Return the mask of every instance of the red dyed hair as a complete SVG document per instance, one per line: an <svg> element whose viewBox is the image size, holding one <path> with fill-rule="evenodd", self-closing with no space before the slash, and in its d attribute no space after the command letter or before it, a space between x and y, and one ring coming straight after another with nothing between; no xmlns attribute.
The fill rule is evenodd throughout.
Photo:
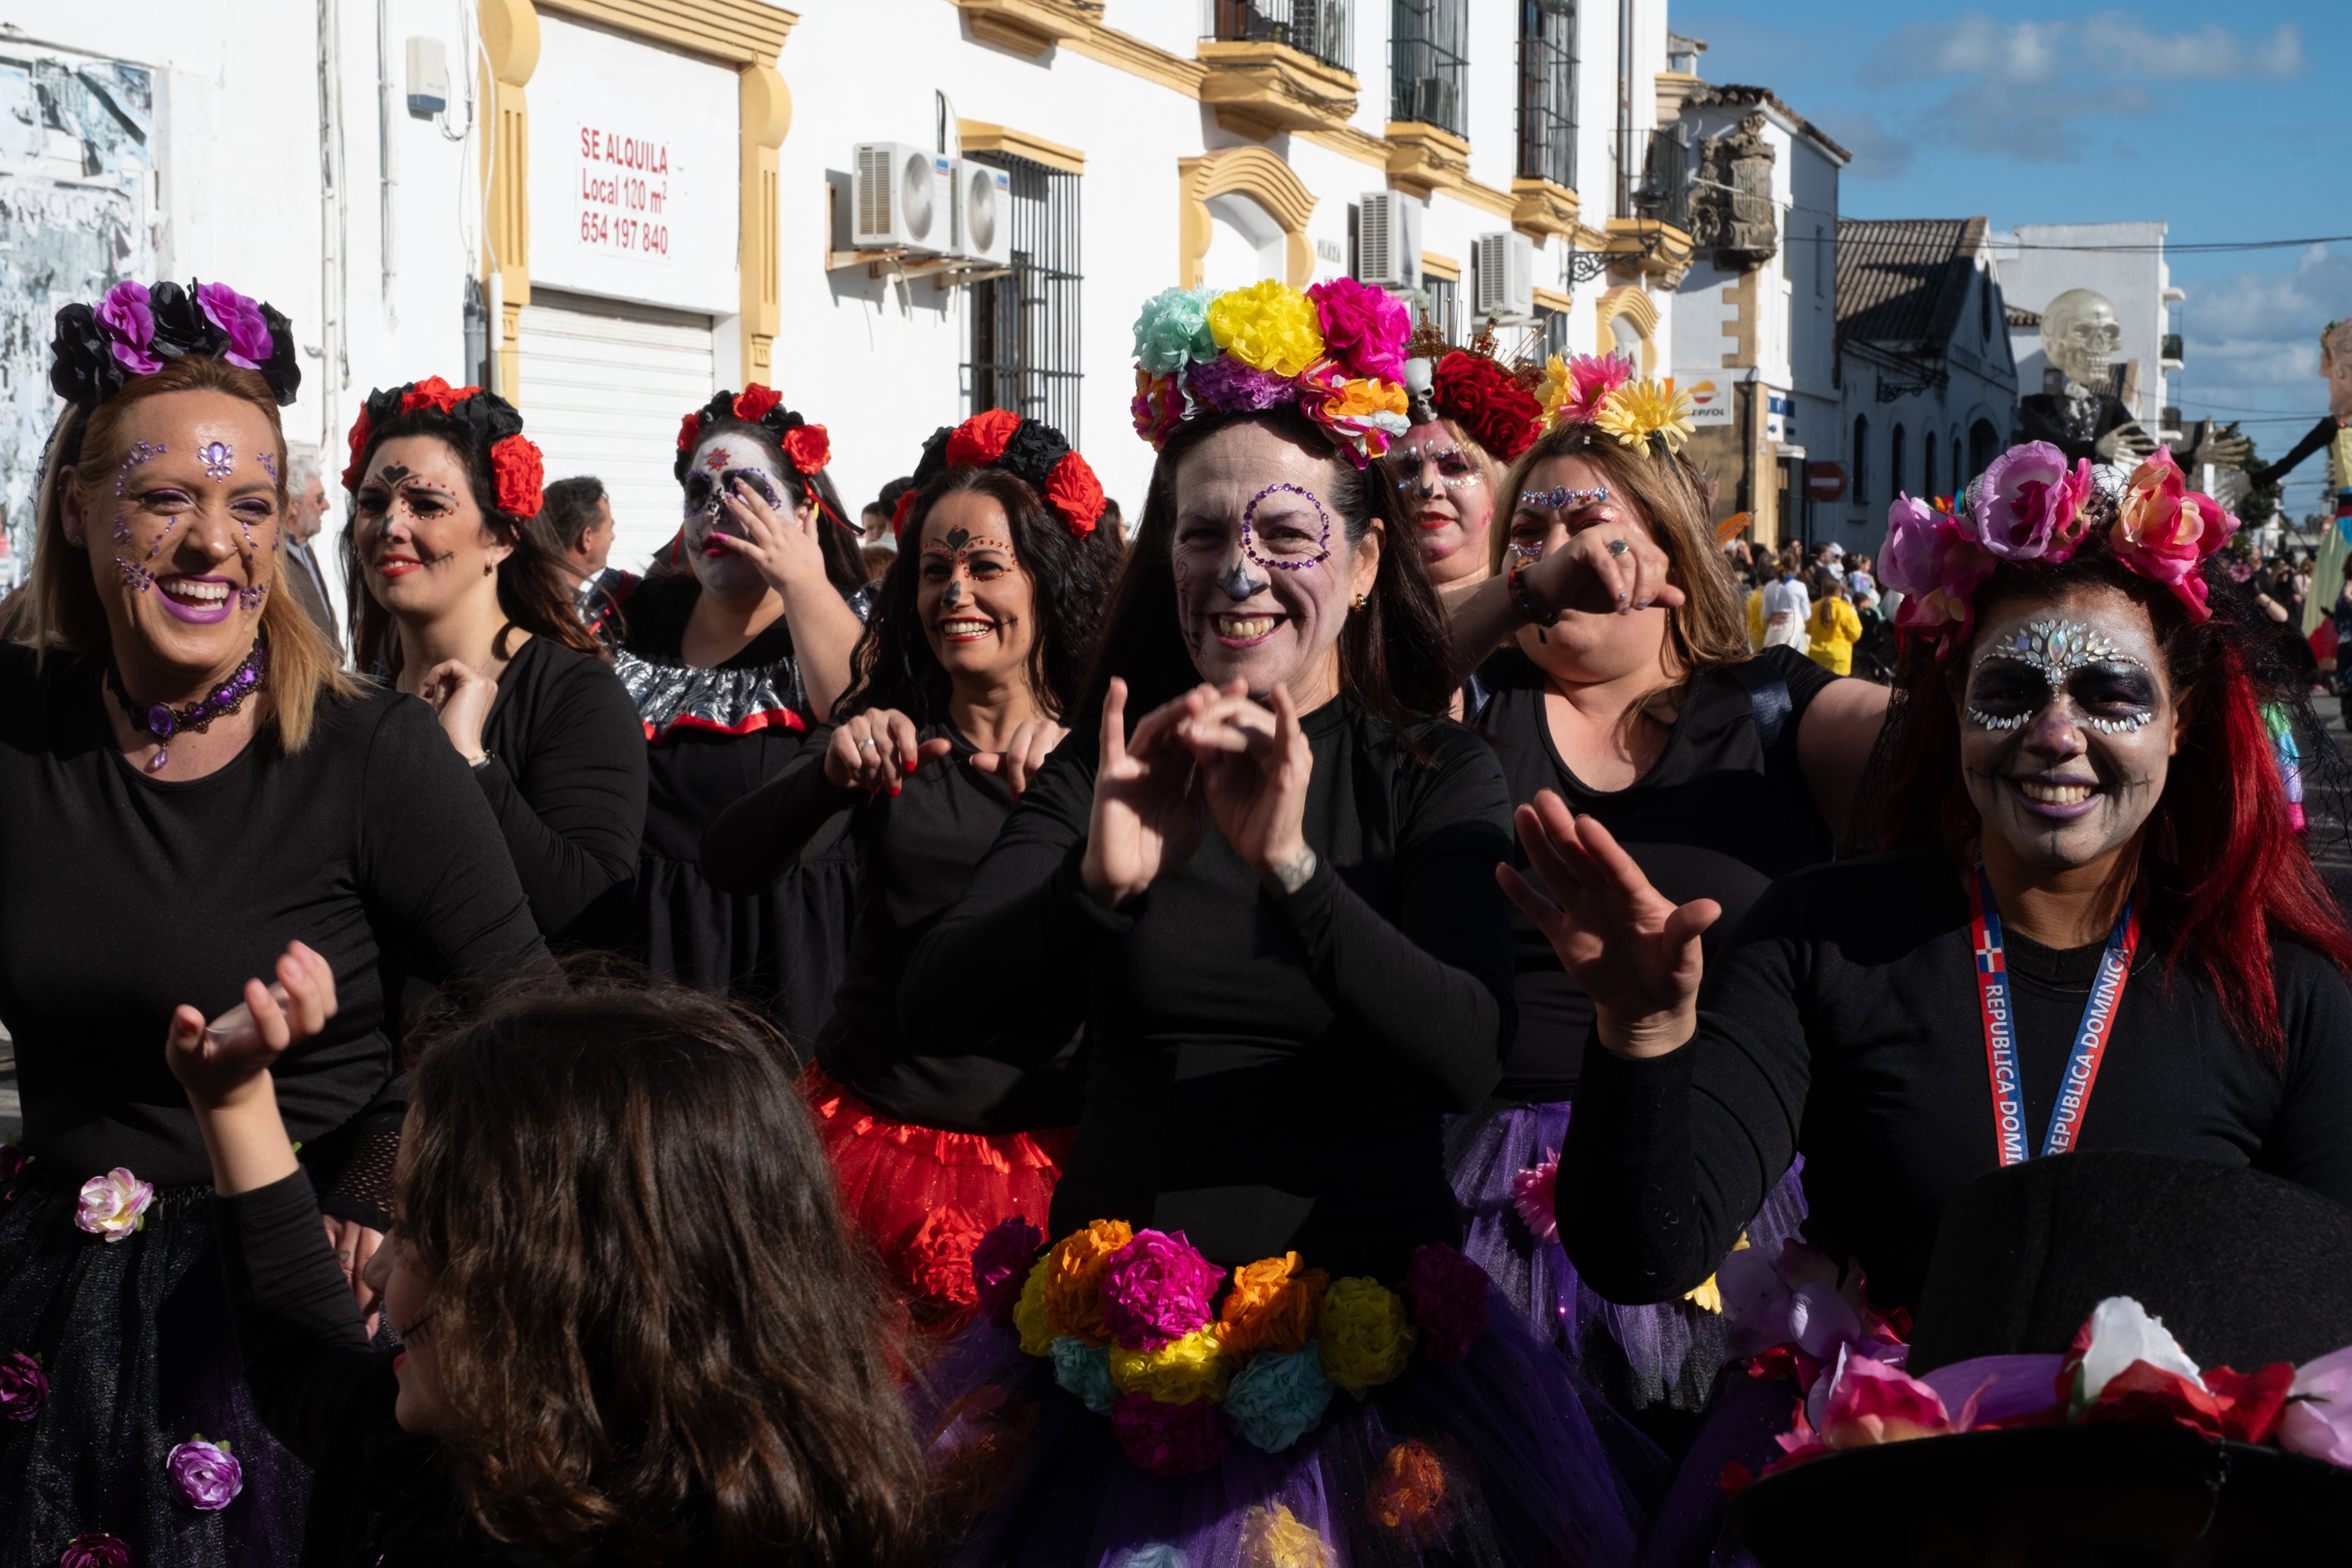
<svg viewBox="0 0 2352 1568"><path fill-rule="evenodd" d="M2168 973L2184 965L2215 987L2228 1020L2275 1069L2284 1069L2285 1043L2273 977L2273 943L2283 939L2307 945L2352 977L2352 933L2293 826L2263 708L2270 701L2302 708L2299 682L2270 651L2278 635L2224 572L2207 573L2213 616L2200 625L2190 620L2173 594L2132 573L2095 542L2063 564L2005 562L1976 594L1980 623L1997 600L2050 598L2080 583L2106 583L2147 609L2180 714L2178 748L2148 828L2147 853L2173 867L2177 877L2160 885L2171 933L2163 954ZM1927 641L1906 637L1897 687L1903 715L1895 746L1885 824L1887 848L1940 843L1959 865L1981 826L1961 770L1956 673L1965 668L1966 648L1939 662Z"/></svg>

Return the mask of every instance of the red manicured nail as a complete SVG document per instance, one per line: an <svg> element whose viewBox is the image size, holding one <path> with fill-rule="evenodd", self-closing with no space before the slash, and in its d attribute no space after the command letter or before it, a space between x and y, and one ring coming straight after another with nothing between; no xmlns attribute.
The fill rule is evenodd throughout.
<svg viewBox="0 0 2352 1568"><path fill-rule="evenodd" d="M907 773L910 774L914 773L918 768L918 762L913 759L907 759L903 764Z"/></svg>

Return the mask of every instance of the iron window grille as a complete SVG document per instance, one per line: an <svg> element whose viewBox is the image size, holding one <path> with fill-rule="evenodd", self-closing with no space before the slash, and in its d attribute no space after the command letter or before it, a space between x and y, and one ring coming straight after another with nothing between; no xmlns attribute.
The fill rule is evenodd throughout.
<svg viewBox="0 0 2352 1568"><path fill-rule="evenodd" d="M1431 124L1458 136L1465 133L1465 100L1466 93L1466 0L1393 0L1391 43L1391 120Z"/></svg>
<svg viewBox="0 0 2352 1568"><path fill-rule="evenodd" d="M1271 42L1286 46L1329 66L1352 72L1352 19L1348 0L1203 0L1202 37L1212 41Z"/></svg>
<svg viewBox="0 0 2352 1568"><path fill-rule="evenodd" d="M1540 334L1534 346L1534 356L1538 363L1547 363L1553 354L1566 355L1570 352L1570 315L1567 310L1540 311L1538 328Z"/></svg>
<svg viewBox="0 0 2352 1568"><path fill-rule="evenodd" d="M1686 233L1691 229L1688 149L1668 131L1624 131L1618 135L1618 216L1663 222Z"/></svg>
<svg viewBox="0 0 2352 1568"><path fill-rule="evenodd" d="M1006 272L970 286L971 352L963 369L969 412L974 415L1003 407L1056 426L1074 446L1080 445L1081 321L1080 177L1020 157L983 153L973 160L1004 170L1010 177L1009 261Z"/></svg>
<svg viewBox="0 0 2352 1568"><path fill-rule="evenodd" d="M1518 49L1517 174L1520 178L1543 179L1568 189L1576 188L1575 0L1521 0Z"/></svg>
<svg viewBox="0 0 2352 1568"><path fill-rule="evenodd" d="M1425 276L1424 288L1428 301L1426 319L1446 342L1462 342L1460 292L1458 280Z"/></svg>

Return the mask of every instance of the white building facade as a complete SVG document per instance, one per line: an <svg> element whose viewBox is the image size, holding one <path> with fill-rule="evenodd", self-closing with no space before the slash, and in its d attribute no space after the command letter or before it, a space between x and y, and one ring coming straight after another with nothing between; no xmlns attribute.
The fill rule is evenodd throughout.
<svg viewBox="0 0 2352 1568"><path fill-rule="evenodd" d="M0 456L0 503L17 552L28 542L34 466L56 408L45 387L49 316L123 276L223 279L293 319L306 381L287 428L339 470L345 429L368 388L434 374L489 384L517 401L554 478L594 472L614 494L620 563L641 563L677 526L670 463L679 416L719 389L762 380L832 433L835 479L854 507L912 467L928 433L986 407L1012 406L1068 427L1131 517L1142 501L1151 455L1129 430L1129 326L1142 300L1170 284L1313 281L1374 267L1461 342L1486 304L1508 353L1622 347L1655 375L1673 374L1675 289L1689 261L1685 147L1672 130L1664 3L1650 0L808 0L798 14L763 0L121 0L75 10L0 0L0 94L14 95L0 197L14 257L1 298L9 442ZM859 146L889 142L994 184L999 233L860 246Z"/></svg>
<svg viewBox="0 0 2352 1568"><path fill-rule="evenodd" d="M2025 225L1990 237L2008 302L2033 319L2012 329L2011 346L2018 366L2021 395L2058 389L2044 383L2056 373L2040 348L2038 317L2054 298L2070 289L2087 289L2106 298L2115 308L2123 342L2116 362L2116 394L2147 431L2166 443L2180 440L2169 377L2184 366L2179 331L2171 313L2188 296L2172 283L2163 251L2168 226L2159 221L2075 225Z"/></svg>

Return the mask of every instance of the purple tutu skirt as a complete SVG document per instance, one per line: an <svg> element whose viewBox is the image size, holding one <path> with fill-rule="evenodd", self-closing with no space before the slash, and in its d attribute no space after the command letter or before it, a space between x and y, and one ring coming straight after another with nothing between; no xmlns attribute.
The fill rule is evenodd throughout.
<svg viewBox="0 0 2352 1568"><path fill-rule="evenodd" d="M1691 1415L1703 1410L1727 1355L1721 1316L1686 1300L1632 1306L1607 1301L1581 1281L1558 1239L1539 1240L1520 1216L1513 1202L1513 1178L1559 1153L1571 1116L1569 1101L1503 1107L1447 1119L1446 1162L1466 1222L1463 1252L1481 1266L1535 1331L1559 1342L1611 1400L1633 1412L1661 1405ZM1781 1178L1746 1228L1749 1245L1777 1252L1783 1240L1797 1236L1806 1215L1800 1159ZM1562 1209L1577 1200L1565 1187L1557 1195Z"/></svg>
<svg viewBox="0 0 2352 1568"><path fill-rule="evenodd" d="M1013 1331L982 1322L950 1344L910 1394L957 1540L941 1563L1000 1568L1595 1568L1632 1563L1645 1522L1643 1509L1592 1428L1569 1364L1496 1296L1486 1331L1464 1363L1415 1360L1400 1378L1360 1400L1339 1392L1319 1424L1283 1452L1266 1454L1233 1436L1213 1469L1166 1479L1136 1468L1108 1422L1055 1384L1052 1361L1022 1354Z"/></svg>

